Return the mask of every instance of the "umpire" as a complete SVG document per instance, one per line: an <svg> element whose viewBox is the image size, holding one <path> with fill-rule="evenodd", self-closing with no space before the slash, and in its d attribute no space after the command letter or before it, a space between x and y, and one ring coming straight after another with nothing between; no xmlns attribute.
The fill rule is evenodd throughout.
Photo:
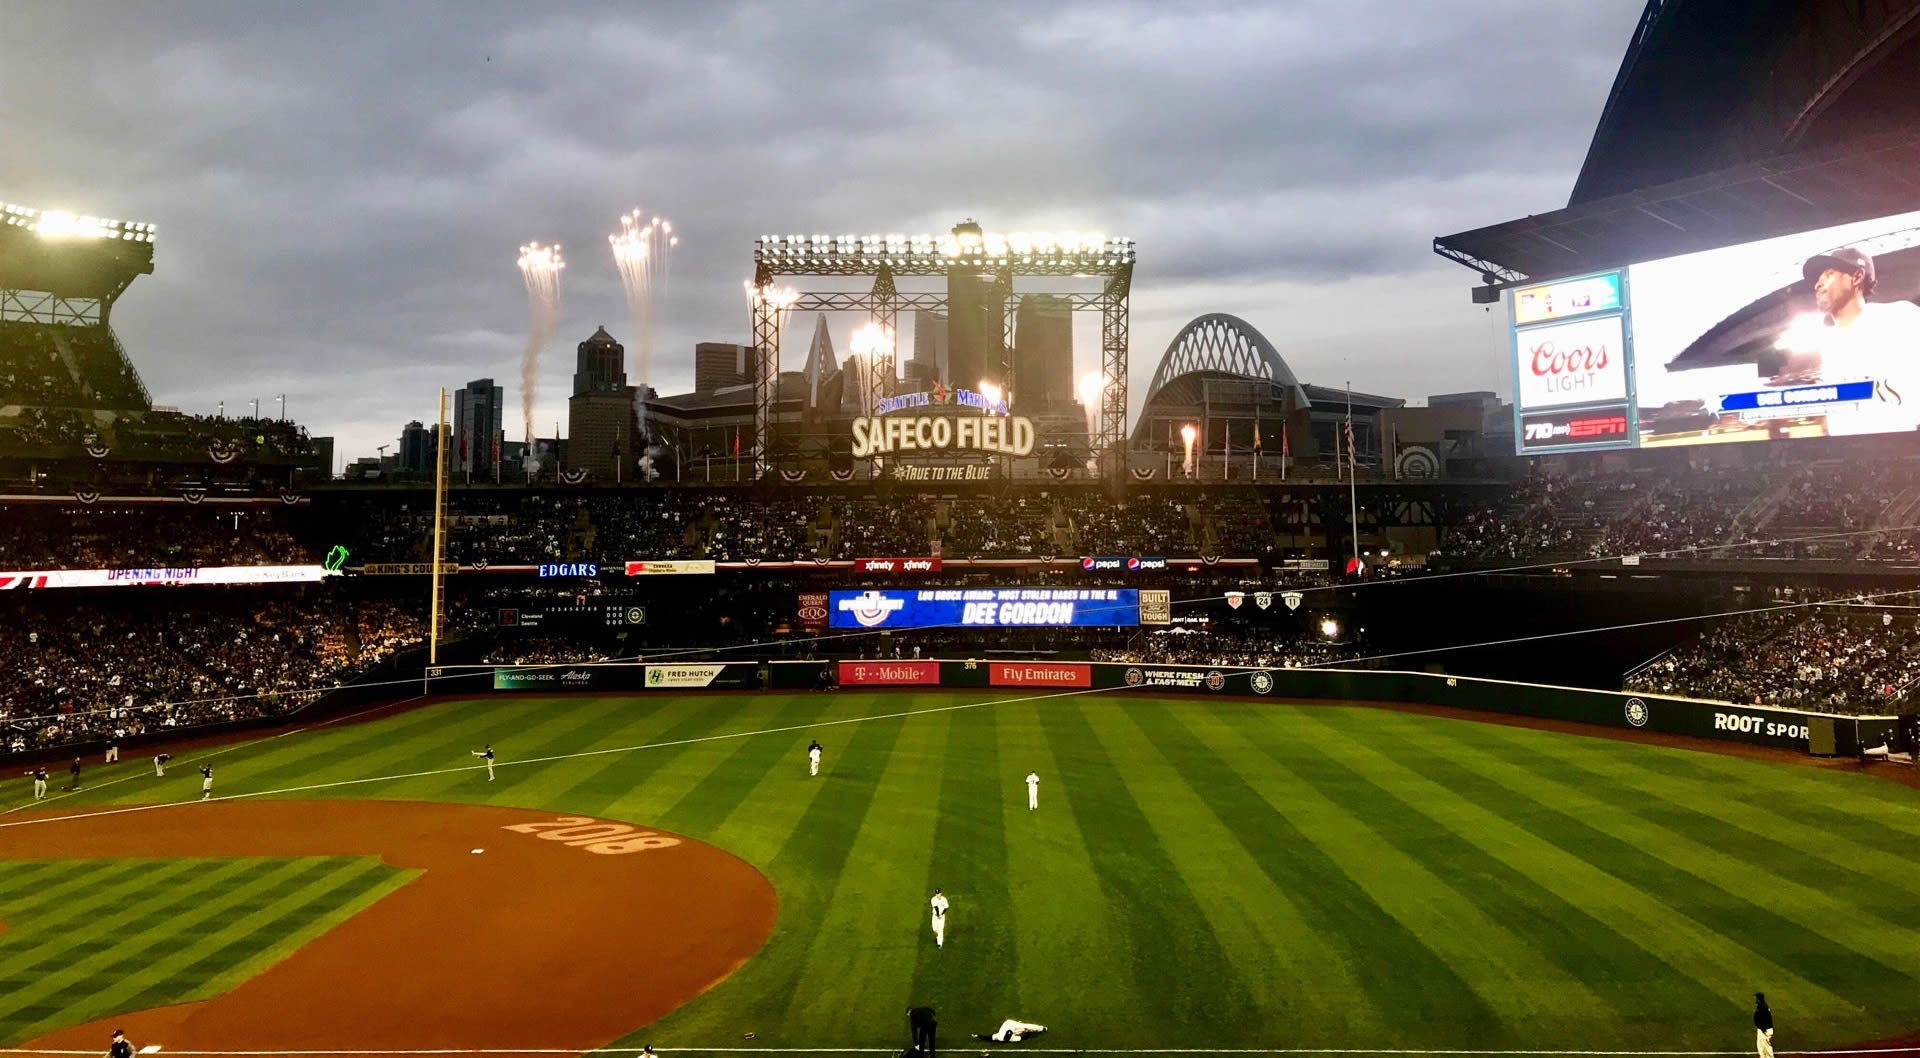
<svg viewBox="0 0 1920 1058"><path fill-rule="evenodd" d="M935 1058L935 1036L937 1025L934 1008L927 1005L907 1008L913 1046L927 1058Z"/></svg>
<svg viewBox="0 0 1920 1058"><path fill-rule="evenodd" d="M109 1053L109 1058L134 1058L134 1049L131 1043L126 1039L123 1030L116 1029L113 1033Z"/></svg>
<svg viewBox="0 0 1920 1058"><path fill-rule="evenodd" d="M1754 996L1756 1003L1753 1020L1756 1031L1756 1049L1758 1058L1775 1058L1772 1043L1774 1032L1773 1018L1763 993L1756 992Z"/></svg>

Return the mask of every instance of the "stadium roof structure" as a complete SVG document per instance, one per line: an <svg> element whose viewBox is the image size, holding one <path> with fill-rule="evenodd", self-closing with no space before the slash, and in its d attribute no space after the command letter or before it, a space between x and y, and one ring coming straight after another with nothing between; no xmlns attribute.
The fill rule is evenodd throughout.
<svg viewBox="0 0 1920 1058"><path fill-rule="evenodd" d="M1169 343L1150 383L1145 405L1151 405L1163 390L1175 389L1188 378L1207 375L1267 381L1293 395L1295 407L1311 406L1305 389L1272 343L1248 322L1231 314L1215 313L1198 316L1182 328Z"/></svg>
<svg viewBox="0 0 1920 1058"><path fill-rule="evenodd" d="M1607 99L1568 204L1579 205L1741 164L1815 148L1844 150L1862 134L1920 121L1920 0L1647 0Z"/></svg>
<svg viewBox="0 0 1920 1058"><path fill-rule="evenodd" d="M1434 253L1480 272L1487 283L1496 287L1579 274L1909 211L1920 201L1920 130L1902 128L1862 140L1844 155L1823 149L1757 162L1645 189L1632 191L1538 215L1433 239Z"/></svg>
<svg viewBox="0 0 1920 1058"><path fill-rule="evenodd" d="M137 276L153 273L154 225L40 209L9 203L0 203L0 290L40 292L58 298L98 299L104 306L111 303Z"/></svg>

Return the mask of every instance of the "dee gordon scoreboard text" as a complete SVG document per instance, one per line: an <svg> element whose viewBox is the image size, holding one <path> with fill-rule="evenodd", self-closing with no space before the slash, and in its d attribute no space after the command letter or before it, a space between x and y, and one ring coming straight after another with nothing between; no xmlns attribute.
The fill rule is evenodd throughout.
<svg viewBox="0 0 1920 1058"><path fill-rule="evenodd" d="M829 625L838 628L1019 627L1048 626L1136 627L1141 621L1138 589L1073 589L991 588L987 589L834 591L829 594Z"/></svg>

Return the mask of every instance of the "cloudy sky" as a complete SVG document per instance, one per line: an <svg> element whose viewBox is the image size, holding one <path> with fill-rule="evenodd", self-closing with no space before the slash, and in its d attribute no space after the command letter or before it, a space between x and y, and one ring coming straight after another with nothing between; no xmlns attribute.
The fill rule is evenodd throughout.
<svg viewBox="0 0 1920 1058"><path fill-rule="evenodd" d="M694 341L746 341L751 241L762 232L940 232L969 215L995 230L1097 230L1138 240L1131 359L1135 411L1166 342L1195 314L1233 311L1266 333L1304 380L1418 399L1435 392L1508 388L1492 314L1467 302L1474 275L1431 254L1431 237L1563 206L1643 0L1438 3L1428 0L1325 0L1234 4L971 2L293 4L8 0L0 69L0 199L157 223L157 266L120 300L114 323L157 401L202 413L286 394L290 416L338 440L341 459L370 454L410 418L431 419L436 389L491 374L515 411L527 312L515 251L528 239L562 243L569 258L558 337L546 351L534 415L542 434L563 418L575 344L600 323L625 340L632 330L604 236L634 206L671 216L681 236L657 323L654 383L663 393L690 389ZM786 366L798 367L810 321L786 347ZM843 354L852 318L830 321Z"/></svg>

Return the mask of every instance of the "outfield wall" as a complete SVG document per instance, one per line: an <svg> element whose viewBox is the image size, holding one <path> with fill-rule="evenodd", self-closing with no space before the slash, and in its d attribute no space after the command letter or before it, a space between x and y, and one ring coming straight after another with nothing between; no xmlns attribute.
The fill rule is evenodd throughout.
<svg viewBox="0 0 1920 1058"><path fill-rule="evenodd" d="M528 666L449 666L430 671L432 694L580 691L811 690L822 688L825 673L843 688L870 690L929 688L998 690L1015 696L1148 689L1155 692L1256 699L1409 703L1576 722L1619 729L1681 735L1824 754L1855 756L1863 747L1880 745L1897 721L1892 717L1854 717L1654 695L1529 684L1417 672L1324 668L1240 669L1224 667L1040 661L898 660L741 662L667 665L627 664Z"/></svg>

